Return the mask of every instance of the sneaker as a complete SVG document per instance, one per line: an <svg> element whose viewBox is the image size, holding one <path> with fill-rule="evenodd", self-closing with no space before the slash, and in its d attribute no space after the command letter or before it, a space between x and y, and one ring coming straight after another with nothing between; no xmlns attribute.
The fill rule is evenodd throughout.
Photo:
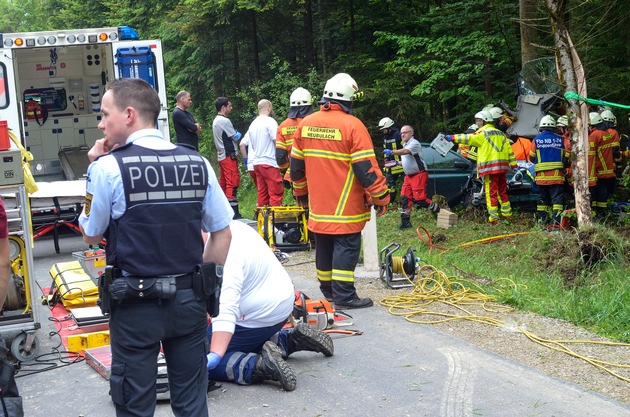
<svg viewBox="0 0 630 417"><path fill-rule="evenodd" d="M358 298L347 301L340 303L335 303L335 308L340 310L353 309L367 308L373 306L373 301L369 298Z"/></svg>

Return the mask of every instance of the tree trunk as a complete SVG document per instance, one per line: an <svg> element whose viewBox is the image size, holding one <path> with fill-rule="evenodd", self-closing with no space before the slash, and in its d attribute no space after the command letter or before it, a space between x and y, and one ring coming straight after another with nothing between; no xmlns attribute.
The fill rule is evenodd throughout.
<svg viewBox="0 0 630 417"><path fill-rule="evenodd" d="M536 10L537 0L519 0L519 5L521 45L521 56L522 64L537 58L537 49L533 46L537 40L537 33L536 29L533 25L536 20L537 16Z"/></svg>
<svg viewBox="0 0 630 417"><path fill-rule="evenodd" d="M580 103L575 100L569 100L571 136L571 144L572 148L571 159L573 170L574 186L576 210L579 227L592 225L592 218L590 200L590 194L588 186L588 108L586 103ZM572 42L565 21L567 0L545 0L550 20L556 51L558 70L561 85L565 85L566 91L573 91L587 98L586 80L581 62Z"/></svg>
<svg viewBox="0 0 630 417"><path fill-rule="evenodd" d="M312 0L306 0L304 6L304 15L303 19L304 23L304 49L305 59L304 61L306 68L310 69L314 66L315 62L315 52L313 30L312 5Z"/></svg>
<svg viewBox="0 0 630 417"><path fill-rule="evenodd" d="M252 58L254 67L255 75L255 82L256 84L260 83L261 79L261 74L259 56L259 51L257 39L257 29L256 12L253 10L249 11L250 15L251 29L252 54Z"/></svg>
<svg viewBox="0 0 630 417"><path fill-rule="evenodd" d="M484 60L484 87L485 93L487 98L493 98L494 94L493 89L492 63L488 55ZM485 34L489 34L491 30L491 21L490 23L491 14L489 10L488 3L484 2L483 6L484 14L484 20L483 25Z"/></svg>

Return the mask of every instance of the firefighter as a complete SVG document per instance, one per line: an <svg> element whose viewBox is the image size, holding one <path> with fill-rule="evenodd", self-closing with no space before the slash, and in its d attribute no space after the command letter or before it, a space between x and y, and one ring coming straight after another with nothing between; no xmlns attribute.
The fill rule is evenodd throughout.
<svg viewBox="0 0 630 417"><path fill-rule="evenodd" d="M390 158L397 156L401 157L405 175L401 192L401 207L402 205L400 230L412 227L410 220L410 213L414 202L417 208L427 208L434 213L438 213L440 209L439 205L427 197L426 192L426 187L428 179L428 175L427 166L422 156L422 147L419 141L414 138L414 130L410 125L404 125L401 131L404 144L403 149L395 150L385 149L385 155Z"/></svg>
<svg viewBox="0 0 630 417"><path fill-rule="evenodd" d="M397 193L397 184L400 177L404 181L405 174L401 163L401 159L400 155L395 155L392 157L385 157L385 172L387 185L389 189L391 203L395 200ZM383 134L383 146L384 150L398 150L403 148L401 132L392 119L388 117L384 117L379 122L379 128Z"/></svg>
<svg viewBox="0 0 630 417"><path fill-rule="evenodd" d="M592 193L592 206L597 214L603 215L607 209L608 205L608 199L613 192L616 184L615 161L619 160L621 156L619 142L608 130L608 126L600 114L592 111L589 115L589 123L592 127L592 131L588 138L590 143L592 135L595 146L595 161L594 166L597 182Z"/></svg>
<svg viewBox="0 0 630 417"><path fill-rule="evenodd" d="M478 150L476 146L473 146L460 144L458 147L458 151L460 154L476 164L477 160L477 152ZM464 133L468 134L476 132L478 130L478 126L475 124L471 124L468 128Z"/></svg>
<svg viewBox="0 0 630 417"><path fill-rule="evenodd" d="M352 103L359 93L357 85L353 78L345 73L338 73L326 82L319 111L304 118L299 125L294 140L290 161L291 178L296 196L306 195L308 186L310 211L307 228L315 234L316 244L316 269L321 291L326 298L333 301L338 309L361 308L369 307L374 304L370 298L360 298L357 294L354 282L354 271L361 251L361 232L370 217L371 204L386 206L390 201L386 181L376 159L372 140L366 128L360 120L352 115Z"/></svg>
<svg viewBox="0 0 630 417"><path fill-rule="evenodd" d="M312 97L309 91L302 87L299 87L290 94L290 108L287 117L278 127L276 135L276 160L283 178L283 184L286 189L291 189L291 184L289 166L289 160L296 130L299 123L303 118L313 113ZM304 208L308 208L308 201L305 197L296 202Z"/></svg>
<svg viewBox="0 0 630 417"><path fill-rule="evenodd" d="M499 219L499 212L503 218L511 218L512 214L511 207L507 191L507 174L511 168L516 170L517 164L508 139L505 134L496 128L493 124L494 119L488 111L480 111L475 116L475 120L479 130L471 134L445 135L443 139L466 145L473 145L478 147L477 174L479 178L483 178L486 200L486 204L489 216L488 220L489 224L497 224Z"/></svg>
<svg viewBox="0 0 630 417"><path fill-rule="evenodd" d="M500 130L505 133L506 133L508 129L515 121L515 117L510 115L503 109L499 107L495 106L488 110L493 117L495 126Z"/></svg>
<svg viewBox="0 0 630 417"><path fill-rule="evenodd" d="M535 181L540 191L540 196L537 207L536 220L545 226L549 220L549 212L551 208L551 224L559 227L564 206L563 190L565 181L564 172L564 162L567 157L563 138L557 133L556 122L551 115L545 115L539 123L540 134L534 138L529 156L531 161L535 164Z"/></svg>
<svg viewBox="0 0 630 417"><path fill-rule="evenodd" d="M574 181L572 176L571 157L570 159L571 150L571 146L570 133L568 127L569 120L567 116L563 115L558 118L556 122L556 126L559 132L563 138L563 143L565 151L565 185L564 187L566 195L571 196L573 193Z"/></svg>
<svg viewBox="0 0 630 417"><path fill-rule="evenodd" d="M616 143L620 150L619 156L615 158L615 171L618 171L620 169L622 160L621 147L621 142L619 133L617 129L617 121L616 117L611 110L603 110L600 114L604 122L606 128L608 132L612 135L613 139L613 143Z"/></svg>

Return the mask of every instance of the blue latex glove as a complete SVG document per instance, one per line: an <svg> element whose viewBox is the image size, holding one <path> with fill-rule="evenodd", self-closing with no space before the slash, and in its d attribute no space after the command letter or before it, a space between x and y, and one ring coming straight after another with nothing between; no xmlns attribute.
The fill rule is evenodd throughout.
<svg viewBox="0 0 630 417"><path fill-rule="evenodd" d="M221 356L213 352L210 352L207 356L207 370L210 370L215 368L219 363L222 358L221 357Z"/></svg>
<svg viewBox="0 0 630 417"><path fill-rule="evenodd" d="M242 138L242 134L240 132L236 131L236 133L233 138L233 140L237 141L241 139Z"/></svg>
<svg viewBox="0 0 630 417"><path fill-rule="evenodd" d="M453 142L453 135L444 135L444 139L450 142Z"/></svg>
<svg viewBox="0 0 630 417"><path fill-rule="evenodd" d="M246 168L248 164L248 158L246 157L243 158L243 163Z"/></svg>
<svg viewBox="0 0 630 417"><path fill-rule="evenodd" d="M393 153L393 151L389 149L384 149L384 151L383 151L385 156L389 158L392 157Z"/></svg>

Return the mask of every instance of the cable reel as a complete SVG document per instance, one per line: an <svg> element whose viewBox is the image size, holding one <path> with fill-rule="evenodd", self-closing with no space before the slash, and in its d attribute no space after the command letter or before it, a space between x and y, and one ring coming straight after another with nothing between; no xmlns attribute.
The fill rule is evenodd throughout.
<svg viewBox="0 0 630 417"><path fill-rule="evenodd" d="M395 289L410 287L414 286L413 281L418 270L418 259L415 255L415 251L410 247L404 256L392 256L400 248L400 244L394 242L383 248L379 253L380 277L390 288ZM394 274L402 274L402 276L395 277Z"/></svg>

